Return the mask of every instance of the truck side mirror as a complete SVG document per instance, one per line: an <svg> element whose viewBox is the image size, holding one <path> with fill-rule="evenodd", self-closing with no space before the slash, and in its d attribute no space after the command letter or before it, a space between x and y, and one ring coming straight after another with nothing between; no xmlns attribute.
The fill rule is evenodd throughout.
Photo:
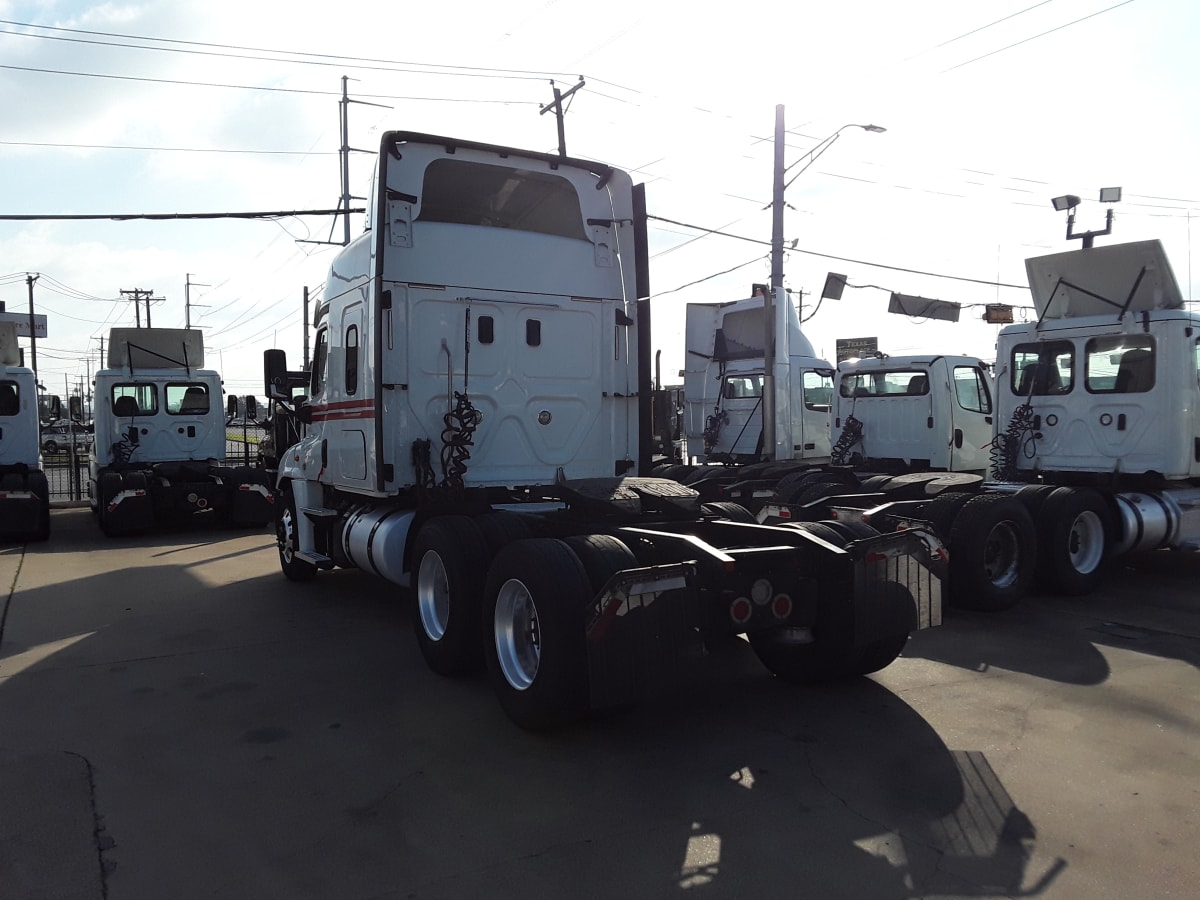
<svg viewBox="0 0 1200 900"><path fill-rule="evenodd" d="M229 395L227 403L227 412L226 419L232 419L237 418L238 414L238 403L236 395Z"/></svg>
<svg viewBox="0 0 1200 900"><path fill-rule="evenodd" d="M252 395L246 395L245 400L245 416L248 421L258 421L258 412L256 398Z"/></svg>
<svg viewBox="0 0 1200 900"><path fill-rule="evenodd" d="M291 399L285 351L277 349L269 349L264 352L264 378L265 392L268 399L288 401Z"/></svg>

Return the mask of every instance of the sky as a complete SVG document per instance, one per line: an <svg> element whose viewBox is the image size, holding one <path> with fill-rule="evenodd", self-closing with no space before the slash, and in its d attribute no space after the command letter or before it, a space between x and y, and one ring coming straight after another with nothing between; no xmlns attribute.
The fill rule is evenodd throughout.
<svg viewBox="0 0 1200 900"><path fill-rule="evenodd" d="M615 0L597 5L558 0L457 0L452 4L306 3L163 0L100 3L0 0L0 217L334 210L340 201L340 96L346 78L350 192L362 199L370 188L371 150L385 130L414 130L541 151L557 149L552 90L573 88L564 122L568 153L624 168L647 187L654 336L665 384L681 381L684 304L740 299L769 277L775 120L781 106L786 132L785 278L817 354L833 359L838 339L875 337L886 354L957 353L992 359L998 327L981 321L985 304L1012 304L1018 321L1031 314L1024 259L1077 248L1051 198L1079 195L1076 232L1105 227L1099 188L1120 186L1113 233L1096 244L1160 238L1192 310L1192 216L1200 216L1197 117L1191 114L1200 78L1200 5L1186 0L862 0L852 3L746 0L733 6ZM279 347L297 368L303 351L303 290L317 297L344 232L341 217L291 214L277 219L129 220L0 219L0 298L11 312L28 313L31 275L34 312L47 317L48 335L36 343L39 379L51 393L72 394L96 370L109 329L136 323L129 291L152 291L151 324L204 329L207 366L222 371L228 393L262 395L262 350ZM887 312L891 291L963 304L959 322L912 318ZM841 300L819 299L829 272L848 277ZM353 214L349 234L361 234L365 217Z"/></svg>

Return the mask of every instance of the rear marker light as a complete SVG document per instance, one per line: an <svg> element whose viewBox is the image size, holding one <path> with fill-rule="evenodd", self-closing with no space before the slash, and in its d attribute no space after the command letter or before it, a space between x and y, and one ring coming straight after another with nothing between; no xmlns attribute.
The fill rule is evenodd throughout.
<svg viewBox="0 0 1200 900"><path fill-rule="evenodd" d="M749 620L752 614L753 608L749 599L745 597L738 597L731 603L730 610L730 615L735 624L743 624Z"/></svg>
<svg viewBox="0 0 1200 900"><path fill-rule="evenodd" d="M775 616L779 619L785 619L791 614L793 605L792 600L788 594L780 593L774 599L772 605L772 610Z"/></svg>

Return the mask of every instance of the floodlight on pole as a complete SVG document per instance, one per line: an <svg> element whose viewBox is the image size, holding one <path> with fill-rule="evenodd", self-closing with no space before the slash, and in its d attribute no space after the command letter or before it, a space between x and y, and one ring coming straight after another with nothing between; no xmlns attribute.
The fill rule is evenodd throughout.
<svg viewBox="0 0 1200 900"><path fill-rule="evenodd" d="M1056 211L1068 211L1066 239L1080 239L1083 249L1092 249L1095 236L1102 236L1111 234L1114 215L1114 210L1110 207L1106 212L1106 224L1104 230L1096 230L1080 233L1074 233L1075 210L1081 199L1075 195L1065 195L1053 198L1052 203ZM1121 201L1122 188L1118 187L1100 188L1099 197L1100 202L1111 204Z"/></svg>

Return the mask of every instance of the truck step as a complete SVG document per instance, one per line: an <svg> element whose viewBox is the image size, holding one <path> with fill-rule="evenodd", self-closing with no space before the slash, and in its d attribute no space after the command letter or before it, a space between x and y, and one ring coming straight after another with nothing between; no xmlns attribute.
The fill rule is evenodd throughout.
<svg viewBox="0 0 1200 900"><path fill-rule="evenodd" d="M304 507L299 511L311 520L325 520L334 518L338 515L336 511L328 508Z"/></svg>
<svg viewBox="0 0 1200 900"><path fill-rule="evenodd" d="M297 551L294 555L296 558L320 568L332 568L333 564L333 560L329 557L319 553L307 551Z"/></svg>

